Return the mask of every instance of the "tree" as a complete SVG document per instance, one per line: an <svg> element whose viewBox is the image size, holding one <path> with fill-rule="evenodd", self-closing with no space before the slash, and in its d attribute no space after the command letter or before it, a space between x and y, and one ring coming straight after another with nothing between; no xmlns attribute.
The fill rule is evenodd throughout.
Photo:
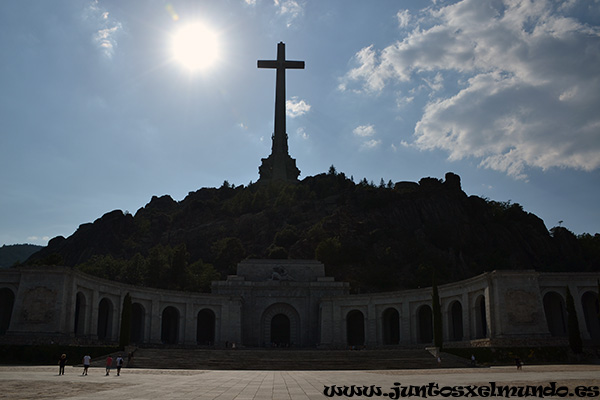
<svg viewBox="0 0 600 400"><path fill-rule="evenodd" d="M435 273L433 274L432 295L433 326L434 346L442 350L443 343L443 339L442 318L440 302L438 288L436 280Z"/></svg>
<svg viewBox="0 0 600 400"><path fill-rule="evenodd" d="M566 295L566 308L568 316L568 330L569 344L574 353L578 354L582 353L582 349L583 345L579 328L579 324L578 319L575 308L573 296L572 296L568 286L567 288Z"/></svg>
<svg viewBox="0 0 600 400"><path fill-rule="evenodd" d="M189 254L187 251L186 245L182 243L175 248L172 253L170 271L170 287L176 290L182 290L183 287L185 287L189 276L188 266L188 262Z"/></svg>
<svg viewBox="0 0 600 400"><path fill-rule="evenodd" d="M124 298L121 316L121 321L119 341L119 347L123 348L128 345L129 345L131 336L131 322L132 304L131 297L129 293L127 293Z"/></svg>

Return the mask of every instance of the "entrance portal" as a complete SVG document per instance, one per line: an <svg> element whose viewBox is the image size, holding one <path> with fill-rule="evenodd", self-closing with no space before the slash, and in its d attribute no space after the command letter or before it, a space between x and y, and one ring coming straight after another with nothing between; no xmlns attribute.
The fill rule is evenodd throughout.
<svg viewBox="0 0 600 400"><path fill-rule="evenodd" d="M301 324L300 317L296 309L291 305L283 303L277 303L268 307L263 314L261 318L261 330L262 346L271 347L302 347L302 339L300 325Z"/></svg>
<svg viewBox="0 0 600 400"><path fill-rule="evenodd" d="M271 323L271 344L276 347L289 347L291 341L290 332L290 319L286 315L282 314L277 314L272 318Z"/></svg>

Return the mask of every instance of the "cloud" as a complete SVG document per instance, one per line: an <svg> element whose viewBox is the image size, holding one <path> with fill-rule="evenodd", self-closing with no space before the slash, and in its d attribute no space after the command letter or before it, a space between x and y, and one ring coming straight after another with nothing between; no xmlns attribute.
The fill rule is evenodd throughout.
<svg viewBox="0 0 600 400"><path fill-rule="evenodd" d="M308 132L307 134L304 127L300 127L296 130L296 134L302 138L302 139L307 140L309 137Z"/></svg>
<svg viewBox="0 0 600 400"><path fill-rule="evenodd" d="M361 145L360 150L367 150L372 149L379 146L381 144L381 140L378 140L373 139L366 141Z"/></svg>
<svg viewBox="0 0 600 400"><path fill-rule="evenodd" d="M98 0L91 2L84 14L84 19L90 20L99 27L94 34L93 39L94 43L101 49L106 57L111 58L114 54L114 50L117 45L117 35L122 29L122 24L119 22L111 18L109 12L101 8L98 3Z"/></svg>
<svg viewBox="0 0 600 400"><path fill-rule="evenodd" d="M408 10L402 10L397 13L397 15L398 23L399 27L404 28L408 27L411 20L411 16Z"/></svg>
<svg viewBox="0 0 600 400"><path fill-rule="evenodd" d="M357 127L353 130L353 134L358 137L365 139L360 146L360 150L368 150L377 147L381 144L381 140L375 139L372 138L376 133L375 127L372 125L362 125ZM366 140L367 138L371 138L373 139Z"/></svg>
<svg viewBox="0 0 600 400"><path fill-rule="evenodd" d="M386 79L388 78L379 64L380 63L373 45L371 45L360 50L354 57L354 61L359 64L359 67L352 69L342 78L338 88L343 91L348 90L351 83L358 81L363 83L362 89L351 89L355 92L376 92L380 91L384 88Z"/></svg>
<svg viewBox="0 0 600 400"><path fill-rule="evenodd" d="M278 14L285 17L287 21L286 26L290 27L297 18L301 17L304 13L304 7L305 5L303 1L293 0L274 0L274 4L278 9Z"/></svg>
<svg viewBox="0 0 600 400"><path fill-rule="evenodd" d="M116 25L110 28L101 29L95 33L94 39L98 46L103 50L105 55L110 58L114 55L114 49L117 44L114 34L120 29L120 25Z"/></svg>
<svg viewBox="0 0 600 400"><path fill-rule="evenodd" d="M373 125L364 125L356 127L353 131L353 132L356 136L365 137L370 137L374 135L375 133L375 129Z"/></svg>
<svg viewBox="0 0 600 400"><path fill-rule="evenodd" d="M518 179L526 179L528 168L570 168L590 171L600 168L600 25L580 22L575 14L569 14L576 1L561 4L548 0L463 0L449 6L435 5L426 10L428 29L417 28L385 49L378 50L372 45L358 51L353 60L358 65L346 73L338 87L342 90L376 94L390 87L413 87L422 81L430 97L415 127L413 144L423 150L444 149L455 160L472 157L480 160L480 166L504 172ZM456 84L453 92L443 91L450 79Z"/></svg>
<svg viewBox="0 0 600 400"><path fill-rule="evenodd" d="M291 118L295 118L302 115L306 114L312 107L303 100L298 100L298 97L294 96L289 100L286 101L286 115Z"/></svg>
<svg viewBox="0 0 600 400"><path fill-rule="evenodd" d="M48 236L41 236L43 237L35 236L30 236L26 239L30 242L45 243L47 243L50 239L50 237Z"/></svg>
<svg viewBox="0 0 600 400"><path fill-rule="evenodd" d="M248 5L255 6L256 4L256 0L244 0L244 2Z"/></svg>

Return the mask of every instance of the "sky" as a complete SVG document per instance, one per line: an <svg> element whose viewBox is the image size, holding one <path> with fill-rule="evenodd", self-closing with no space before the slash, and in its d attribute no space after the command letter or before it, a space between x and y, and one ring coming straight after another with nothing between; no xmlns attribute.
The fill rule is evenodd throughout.
<svg viewBox="0 0 600 400"><path fill-rule="evenodd" d="M257 68L257 60L275 60L278 41L286 43L286 59L305 61L305 70L287 70L287 128L290 154L301 171L300 179L326 172L332 166L357 181L418 181L425 176L443 179L447 171L459 174L466 194L515 203L543 219L548 229L560 225L577 234L600 232L600 0L430 0L224 0L216 1L52 0L0 1L0 244L30 243L44 245L54 236L71 236L79 226L117 209L134 214L154 197L168 194L177 201L203 187L220 187L225 180L237 186L257 182L260 162L270 154L274 114L275 70ZM203 26L191 38L181 39L180 32L189 26ZM174 51L192 43L193 50Z"/></svg>

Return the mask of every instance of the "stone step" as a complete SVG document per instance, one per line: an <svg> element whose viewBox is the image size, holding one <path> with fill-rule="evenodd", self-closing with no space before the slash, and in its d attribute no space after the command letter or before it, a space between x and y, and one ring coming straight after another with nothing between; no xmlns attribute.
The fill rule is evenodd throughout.
<svg viewBox="0 0 600 400"><path fill-rule="evenodd" d="M184 349L173 349L139 348L135 352L131 362L127 367L140 368L234 370L330 370L383 369L411 369L434 368L440 367L435 357L425 350L402 349L390 350L363 350L359 351L339 350L244 349L228 350ZM470 361L443 353L441 366L451 368L468 367ZM93 366L103 366L105 358L92 361Z"/></svg>

